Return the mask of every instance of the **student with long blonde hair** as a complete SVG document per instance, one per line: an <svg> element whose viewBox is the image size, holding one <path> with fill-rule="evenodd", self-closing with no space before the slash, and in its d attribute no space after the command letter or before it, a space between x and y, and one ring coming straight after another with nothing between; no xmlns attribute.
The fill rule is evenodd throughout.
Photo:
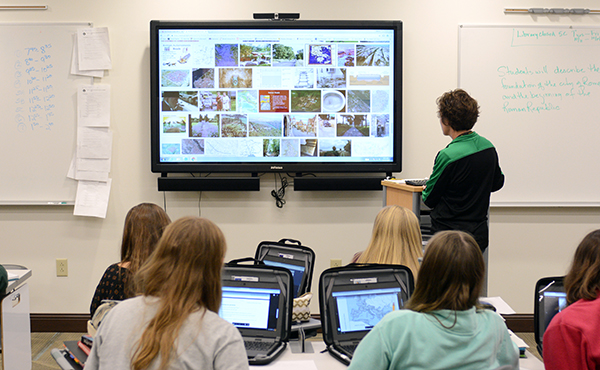
<svg viewBox="0 0 600 370"><path fill-rule="evenodd" d="M517 370L519 351L511 339L503 319L496 312L479 308L478 300L483 284L485 266L480 248L471 235L460 231L443 231L434 235L427 245L414 292L404 309L390 312L363 338L356 350L348 370L393 370L410 369L417 370L440 369L485 370L506 366L506 369Z"/></svg>
<svg viewBox="0 0 600 370"><path fill-rule="evenodd" d="M418 219L412 211L404 207L394 205L390 205L383 208L376 217L373 228L371 239L366 250L355 255L352 262L361 263L396 264L404 265L410 268L412 273L416 277L420 265L418 259L423 256L422 238Z"/></svg>
<svg viewBox="0 0 600 370"><path fill-rule="evenodd" d="M130 369L134 370L159 369L248 369L248 361L241 335L235 327L217 315L221 302L221 273L226 247L224 235L216 225L207 219L195 217L183 217L167 227L154 252L135 277L136 285L142 295L122 302L115 306L104 319L94 339L94 344L85 369Z"/></svg>

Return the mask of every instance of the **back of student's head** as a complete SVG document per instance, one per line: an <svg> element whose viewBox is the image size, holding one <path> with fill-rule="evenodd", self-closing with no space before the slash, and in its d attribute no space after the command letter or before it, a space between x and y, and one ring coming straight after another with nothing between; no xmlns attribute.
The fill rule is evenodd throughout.
<svg viewBox="0 0 600 370"><path fill-rule="evenodd" d="M586 235L577 248L572 262L570 270L566 276L564 283L567 294L567 301L569 305L580 299L592 300L596 298L600 289L600 230L596 230Z"/></svg>
<svg viewBox="0 0 600 370"><path fill-rule="evenodd" d="M482 288L485 271L485 266L480 248L472 236L464 232L458 231L443 231L435 234L428 242L414 292L406 307L414 311L425 312L442 309L457 310L466 310L476 305Z"/></svg>
<svg viewBox="0 0 600 370"><path fill-rule="evenodd" d="M456 89L445 93L437 98L438 110L438 116L448 125L457 131L469 130L473 128L479 116L479 107L477 101L462 89Z"/></svg>
<svg viewBox="0 0 600 370"><path fill-rule="evenodd" d="M226 249L225 239L221 230L212 222L206 219L197 217L184 217L167 226L154 252L136 276L137 289L145 296L151 296L160 298L158 311L143 332L132 359L132 369L137 370L146 369L157 357L161 357L161 368L166 368L174 352L174 348L180 328L190 314L203 309L218 312L221 301L221 271Z"/></svg>
<svg viewBox="0 0 600 370"><path fill-rule="evenodd" d="M422 256L422 240L419 222L415 214L407 208L395 205L391 205L383 208L376 217L373 228L371 239L367 248L361 255L357 262L362 263L399 264L405 265L409 267L415 276L419 268L418 258Z"/></svg>
<svg viewBox="0 0 600 370"><path fill-rule="evenodd" d="M134 274L152 253L166 226L171 222L169 217L163 209L156 204L148 203L142 203L130 209L126 216L122 240L121 251L121 261L130 263L129 268Z"/></svg>
<svg viewBox="0 0 600 370"><path fill-rule="evenodd" d="M178 301L186 300L200 307L204 307L215 312L219 311L221 296L221 269L226 250L226 243L222 231L210 220L197 217L183 217L174 222L167 227L153 254L139 272L137 279L142 294L160 297Z"/></svg>

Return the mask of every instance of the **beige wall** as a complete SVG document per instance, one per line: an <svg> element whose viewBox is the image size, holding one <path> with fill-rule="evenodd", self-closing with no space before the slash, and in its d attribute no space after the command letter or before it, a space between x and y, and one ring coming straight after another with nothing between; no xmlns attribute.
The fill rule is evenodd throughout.
<svg viewBox="0 0 600 370"><path fill-rule="evenodd" d="M428 175L435 155L449 140L441 135L435 109L435 97L457 85L457 24L598 24L598 16L554 16L504 15L504 7L570 7L565 1L532 0L521 5L519 1L479 0L442 1L438 0L306 1L222 0L217 2L180 0L176 1L46 0L38 3L50 6L46 11L0 11L0 22L43 22L90 21L96 26L109 28L114 68L99 82L111 85L112 128L114 132L112 177L113 185L106 219L73 217L71 207L0 207L1 262L24 264L34 270L30 282L32 313L87 313L93 291L105 267L118 260L123 219L129 208L143 200L163 204L163 195L157 191L156 174L150 173L149 142L149 21L153 19L174 20L249 20L254 12L300 12L302 19L401 19L404 23L404 170L400 176L417 177ZM363 249L368 240L373 219L382 203L380 192L298 192L288 189L285 208L278 209L270 195L273 185L273 175L265 175L260 192L237 193L167 193L165 198L168 214L174 219L184 215L201 215L215 221L225 232L229 245L227 259L252 256L259 241L297 238L316 251L318 259L312 288L316 292L318 277L332 258L341 258L346 264L355 251ZM539 277L564 273L577 243L587 232L598 227L600 211L596 208L491 208L489 295L501 295L519 313L533 313L533 285ZM69 276L61 279L55 276L55 258L69 258ZM580 0L577 7L596 8L596 1ZM31 1L17 0L10 4L31 5ZM507 181L519 181L508 174ZM3 173L3 182L11 175ZM313 311L319 310L314 301Z"/></svg>

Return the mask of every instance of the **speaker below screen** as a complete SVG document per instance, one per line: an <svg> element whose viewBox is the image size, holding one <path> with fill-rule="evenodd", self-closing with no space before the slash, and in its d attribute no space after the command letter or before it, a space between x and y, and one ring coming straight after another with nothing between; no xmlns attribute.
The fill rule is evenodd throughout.
<svg viewBox="0 0 600 370"><path fill-rule="evenodd" d="M383 190L382 182L383 178L373 177L294 177L294 191L300 191L339 190Z"/></svg>
<svg viewBox="0 0 600 370"><path fill-rule="evenodd" d="M256 177L158 177L158 190L161 191L260 191L260 178Z"/></svg>

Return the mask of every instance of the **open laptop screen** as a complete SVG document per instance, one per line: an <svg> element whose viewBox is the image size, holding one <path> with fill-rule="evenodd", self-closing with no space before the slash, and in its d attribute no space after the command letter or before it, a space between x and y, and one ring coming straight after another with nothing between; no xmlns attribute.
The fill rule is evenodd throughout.
<svg viewBox="0 0 600 370"><path fill-rule="evenodd" d="M277 330L277 320L279 316L279 300L281 291L278 289L250 287L222 286L222 301L219 316L228 321L240 329L255 329L273 331Z"/></svg>
<svg viewBox="0 0 600 370"><path fill-rule="evenodd" d="M342 334L347 333L370 330L389 312L402 308L399 298L399 294L402 290L398 287L386 288L351 291L342 291L332 292L332 296L335 300L337 309L338 325L337 331Z"/></svg>
<svg viewBox="0 0 600 370"><path fill-rule="evenodd" d="M282 267L287 269L291 271L293 282L293 291L294 297L298 296L299 291L305 271L305 265L298 265L289 263L285 263L271 260L267 259L268 257L267 255L263 261L266 265L271 266L275 266Z"/></svg>
<svg viewBox="0 0 600 370"><path fill-rule="evenodd" d="M552 319L557 313L561 311L567 306L566 293L557 291L545 291L542 293L543 307L543 311L540 316L540 324L542 329L540 332L540 339L543 338L543 334L550 323Z"/></svg>

